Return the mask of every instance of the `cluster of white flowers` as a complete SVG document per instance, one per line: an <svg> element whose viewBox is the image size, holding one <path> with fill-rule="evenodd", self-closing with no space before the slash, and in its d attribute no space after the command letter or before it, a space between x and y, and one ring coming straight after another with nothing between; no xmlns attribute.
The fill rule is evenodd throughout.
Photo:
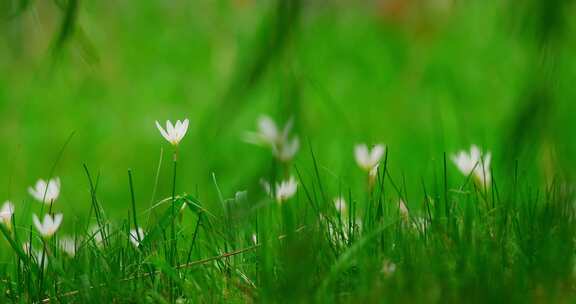
<svg viewBox="0 0 576 304"><path fill-rule="evenodd" d="M61 183L60 178L56 177L47 181L40 179L37 181L34 187L29 187L28 191L33 198L42 203L52 205L59 197L61 189ZM45 214L43 219L41 222L36 214L33 214L33 222L40 235L45 238L49 238L55 234L61 225L63 218L63 214L60 213L55 215Z"/></svg>
<svg viewBox="0 0 576 304"><path fill-rule="evenodd" d="M491 152L482 153L476 145L472 145L469 152L465 151L460 151L451 157L453 162L462 173L467 176L472 175L476 181L484 187L489 187L491 182L491 173L490 169L491 163ZM377 144L370 150L366 144L359 144L355 146L354 153L356 161L359 167L368 173L371 183L373 183L377 175L379 163L386 150L385 146L381 144Z"/></svg>
<svg viewBox="0 0 576 304"><path fill-rule="evenodd" d="M293 120L290 119L281 131L272 118L264 115L258 119L258 128L257 132L249 132L245 134L245 141L254 144L269 147L276 158L282 162L290 162L298 151L300 146L300 142L297 136L290 137L290 133L293 126Z"/></svg>
<svg viewBox="0 0 576 304"><path fill-rule="evenodd" d="M293 124L291 119L281 130L269 116L262 116L258 121L258 131L254 133L248 133L245 138L248 142L269 147L276 158L281 162L286 163L292 160L299 149L300 143L297 136L290 136ZM491 159L491 152L483 154L477 146L472 145L470 152L461 151L450 158L464 175L472 175L476 181L485 187L489 186L491 181L490 167ZM376 179L380 162L386 150L386 146L379 144L374 145L371 149L365 144L359 144L354 147L354 154L357 165L368 174L371 185ZM41 203L49 205L51 210L54 203L60 196L61 184L60 178L56 177L46 181L40 178L34 186L28 188L29 195ZM298 181L291 175L288 179L279 181L273 189L269 182L263 181L262 183L268 195L279 203L283 203L294 197L298 188ZM35 228L45 241L55 235L62 223L64 217L62 213L46 213L42 220L34 213L32 217ZM188 130L189 120L185 119L174 124L168 120L164 129L157 120L156 126L164 138L174 146L178 146ZM14 213L14 204L10 201L5 201L0 210L0 223L11 230ZM63 252L72 257L76 255L77 245L77 239L63 235L58 241L58 245ZM341 225L342 232L337 233L334 224L327 221L330 237L337 242L345 242L349 239L348 220ZM128 239L135 247L139 247L145 236L145 231L140 226L129 231ZM45 265L47 258L45 251L35 251L29 243L25 243L23 247L25 252L34 257L38 261ZM349 217L346 200L342 197L338 197L333 200L335 210L343 216ZM92 227L90 231L97 245L103 244L104 234L100 227ZM401 198L398 202L399 213L403 220L408 221L410 214L405 202ZM389 276L394 272L397 265L385 259L382 272ZM428 225L428 220L421 218L415 218L413 226L417 229L426 229ZM246 192L238 192L232 201L238 203L246 200ZM257 235L253 234L251 238L254 244L258 244ZM361 229L362 223L357 219L355 230Z"/></svg>
<svg viewBox="0 0 576 304"><path fill-rule="evenodd" d="M47 181L39 179L34 186L28 188L29 194L38 202L52 206L59 196L61 188L60 178L56 177ZM63 214L59 213L54 215L49 214L45 214L42 222L36 214L32 215L33 224L38 232L43 238L47 239L53 236L58 230L63 220ZM14 204L10 201L6 201L0 210L0 220L1 224L6 226L8 229L12 229L12 220L15 210ZM48 261L47 252L40 250L34 250L29 242L23 245L23 250L34 258L39 265L43 264L45 268ZM73 257L72 248L76 246L70 246L69 238L63 238L59 240L60 248Z"/></svg>

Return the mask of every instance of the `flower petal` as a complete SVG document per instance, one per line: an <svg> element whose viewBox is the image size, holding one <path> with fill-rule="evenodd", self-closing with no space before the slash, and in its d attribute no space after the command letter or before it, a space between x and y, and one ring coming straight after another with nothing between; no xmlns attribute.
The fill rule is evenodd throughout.
<svg viewBox="0 0 576 304"><path fill-rule="evenodd" d="M165 139L169 141L169 136L159 123L157 120L156 123L155 121L157 127L161 134Z"/></svg>
<svg viewBox="0 0 576 304"><path fill-rule="evenodd" d="M36 214L33 214L33 222L36 228L40 233L40 234L44 235L45 233L44 227L40 221Z"/></svg>

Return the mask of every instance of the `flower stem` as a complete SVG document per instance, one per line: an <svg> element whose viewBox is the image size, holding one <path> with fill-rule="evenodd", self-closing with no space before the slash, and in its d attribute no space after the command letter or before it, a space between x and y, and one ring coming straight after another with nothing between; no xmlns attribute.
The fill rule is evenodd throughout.
<svg viewBox="0 0 576 304"><path fill-rule="evenodd" d="M139 227L137 221L136 205L135 198L133 183L133 180L131 170L128 170L129 183L130 189L132 208L133 218L134 224L134 228L136 231L136 237L139 244L142 242L140 234L138 231Z"/></svg>
<svg viewBox="0 0 576 304"><path fill-rule="evenodd" d="M171 222L171 250L169 259L170 259L171 266L177 265L177 245L175 231L175 219L176 215L175 204L176 182L177 171L177 167L178 151L176 146L173 157L173 175L172 186ZM173 282L170 278L170 294L173 301L175 299L173 293L174 292L173 287Z"/></svg>

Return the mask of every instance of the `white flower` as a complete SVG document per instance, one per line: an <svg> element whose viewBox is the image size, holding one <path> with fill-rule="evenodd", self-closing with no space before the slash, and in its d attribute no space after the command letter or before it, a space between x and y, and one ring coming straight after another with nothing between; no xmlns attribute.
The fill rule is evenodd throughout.
<svg viewBox="0 0 576 304"><path fill-rule="evenodd" d="M0 222L5 225L10 229L11 227L12 220L12 216L14 212L14 206L10 201L6 201L0 210Z"/></svg>
<svg viewBox="0 0 576 304"><path fill-rule="evenodd" d="M59 241L59 245L62 251L63 251L69 255L69 256L74 257L76 253L76 243L73 237L61 237Z"/></svg>
<svg viewBox="0 0 576 304"><path fill-rule="evenodd" d="M293 120L291 119L287 122L282 131L278 127L274 121L269 116L263 115L258 120L258 132L248 132L245 136L245 141L252 144L270 147L274 156L280 161L285 162L292 160L299 149L300 145L299 138L296 136L289 140L290 132L293 125Z"/></svg>
<svg viewBox="0 0 576 304"><path fill-rule="evenodd" d="M341 213L345 213L347 209L347 205L345 199L342 197L338 197L334 199L334 205L336 210Z"/></svg>
<svg viewBox="0 0 576 304"><path fill-rule="evenodd" d="M50 237L57 231L61 224L63 219L63 214L57 214L53 217L47 213L44 217L43 222L40 221L36 214L33 214L33 221L36 228L43 237Z"/></svg>
<svg viewBox="0 0 576 304"><path fill-rule="evenodd" d="M184 121L177 120L174 126L168 119L166 122L166 129L161 128L163 127L156 120L156 125L162 136L173 145L176 147L185 135L187 131L189 123L189 119L184 119Z"/></svg>
<svg viewBox="0 0 576 304"><path fill-rule="evenodd" d="M281 140L281 135L275 122L268 116L264 115L259 118L257 123L258 125L258 130L256 133L252 132L248 132L245 136L245 140L250 143L260 145L266 145L273 146Z"/></svg>
<svg viewBox="0 0 576 304"><path fill-rule="evenodd" d="M59 197L61 185L60 180L57 176L55 179L51 179L47 182L42 179L38 180L34 188L30 187L28 188L29 194L33 196L37 201L48 204L52 203Z"/></svg>
<svg viewBox="0 0 576 304"><path fill-rule="evenodd" d="M287 162L293 159L295 155L299 149L300 145L299 138L294 136L291 141L285 140L274 146L272 148L273 155L281 161L283 162Z"/></svg>
<svg viewBox="0 0 576 304"><path fill-rule="evenodd" d="M286 201L295 195L297 188L298 184L292 175L289 180L280 182L276 186L276 199L278 203L281 203Z"/></svg>
<svg viewBox="0 0 576 304"><path fill-rule="evenodd" d="M474 178L483 185L486 186L490 185L491 179L490 167L491 161L491 153L489 152L483 155L480 150L476 145L472 145L469 154L465 151L461 151L457 154L452 156L452 160L454 163L463 174L467 176L473 174Z"/></svg>
<svg viewBox="0 0 576 304"><path fill-rule="evenodd" d="M373 147L371 151L366 144L360 144L355 146L354 152L356 161L359 166L364 170L368 172L374 169L376 165L380 162L380 160L384 154L385 150L385 146L378 144Z"/></svg>
<svg viewBox="0 0 576 304"><path fill-rule="evenodd" d="M251 237L252 239L252 243L253 241L254 245L257 245L258 243L258 241L256 233L253 233Z"/></svg>
<svg viewBox="0 0 576 304"><path fill-rule="evenodd" d="M141 244L140 243L144 238L145 234L143 229L139 227L136 229L134 229L130 230L130 240L135 247L137 247Z"/></svg>

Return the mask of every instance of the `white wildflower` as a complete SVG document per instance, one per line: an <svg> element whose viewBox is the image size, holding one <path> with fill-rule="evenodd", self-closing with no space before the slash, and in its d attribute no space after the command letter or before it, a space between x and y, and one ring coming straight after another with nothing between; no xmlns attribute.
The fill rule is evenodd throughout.
<svg viewBox="0 0 576 304"><path fill-rule="evenodd" d="M370 151L366 144L360 144L355 146L354 154L357 163L361 168L367 172L369 172L374 169L376 165L380 162L380 160L384 154L385 150L385 146L379 144L375 145Z"/></svg>
<svg viewBox="0 0 576 304"><path fill-rule="evenodd" d="M467 176L472 174L475 179L481 184L486 187L490 185L491 179L490 167L491 163L491 153L482 154L480 150L476 145L472 145L469 153L465 151L460 151L451 158L454 163L463 174Z"/></svg>
<svg viewBox="0 0 576 304"><path fill-rule="evenodd" d="M51 179L47 182L42 179L38 180L34 187L28 187L29 194L33 196L37 201L47 204L51 204L59 197L61 186L60 180L58 177Z"/></svg>
<svg viewBox="0 0 576 304"><path fill-rule="evenodd" d="M41 223L36 214L33 214L33 221L36 228L43 237L47 238L53 236L59 228L62 222L63 218L63 214L57 214L53 217L49 214L45 215L43 220Z"/></svg>
<svg viewBox="0 0 576 304"><path fill-rule="evenodd" d="M11 229L12 223L12 218L14 211L14 205L9 201L5 201L0 211L0 222L5 225L8 229Z"/></svg>
<svg viewBox="0 0 576 304"><path fill-rule="evenodd" d="M166 122L166 129L162 128L162 127L158 121L156 121L156 125L162 136L169 142L176 147L178 145L185 135L187 131L189 123L189 119L184 119L183 121L177 120L174 126L168 119Z"/></svg>
<svg viewBox="0 0 576 304"><path fill-rule="evenodd" d="M280 203L287 201L289 199L294 196L297 190L298 183L296 181L294 177L290 177L288 180L284 181L281 182L276 185L276 194L275 192L277 202Z"/></svg>
<svg viewBox="0 0 576 304"><path fill-rule="evenodd" d="M258 118L258 128L257 132L248 132L245 136L245 141L249 143L264 146L271 148L273 155L282 162L288 162L292 160L300 147L299 137L295 136L290 139L290 134L293 124L293 120L291 119L287 122L282 131L278 127L271 117L265 115Z"/></svg>

